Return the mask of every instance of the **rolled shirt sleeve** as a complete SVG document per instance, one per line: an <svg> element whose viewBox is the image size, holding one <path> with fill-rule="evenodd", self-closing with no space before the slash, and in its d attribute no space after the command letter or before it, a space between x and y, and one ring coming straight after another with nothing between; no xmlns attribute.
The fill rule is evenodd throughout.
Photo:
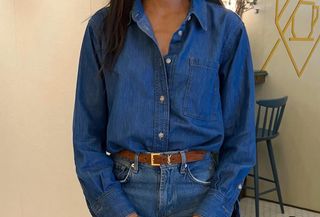
<svg viewBox="0 0 320 217"><path fill-rule="evenodd" d="M244 179L255 164L256 160L255 121L255 113L254 109L255 105L254 80L254 76L252 60L248 36L244 23L241 20L229 33L223 49L223 53L220 68L220 87L221 105L224 128L224 139L219 153L218 162L213 180L208 193L198 208L195 213L203 217L231 217L234 205L240 193Z"/></svg>
<svg viewBox="0 0 320 217"><path fill-rule="evenodd" d="M101 39L98 34L97 15L90 18L85 30L80 53L74 107L72 131L73 129L73 137L74 159L77 176L84 194L86 203L92 216L99 217L124 217L135 211L121 188L121 183L116 180L113 171L113 159L106 154L106 130L108 119L107 97L104 78L98 74L101 64Z"/></svg>

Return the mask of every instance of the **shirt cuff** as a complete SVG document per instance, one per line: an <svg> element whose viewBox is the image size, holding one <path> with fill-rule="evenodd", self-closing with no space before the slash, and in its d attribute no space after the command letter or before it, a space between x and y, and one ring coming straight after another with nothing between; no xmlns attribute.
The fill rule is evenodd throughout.
<svg viewBox="0 0 320 217"><path fill-rule="evenodd" d="M92 204L91 208L94 213L97 217L125 217L129 215L130 213L135 212L135 209L122 190L122 189L115 188L111 188L109 191L104 193Z"/></svg>
<svg viewBox="0 0 320 217"><path fill-rule="evenodd" d="M232 197L230 198L226 197L223 193L215 189L210 189L207 194L205 198L202 201L199 206L194 213L199 215L202 217L230 217L232 214L234 209L234 205L237 199L240 192L239 190L235 190Z"/></svg>

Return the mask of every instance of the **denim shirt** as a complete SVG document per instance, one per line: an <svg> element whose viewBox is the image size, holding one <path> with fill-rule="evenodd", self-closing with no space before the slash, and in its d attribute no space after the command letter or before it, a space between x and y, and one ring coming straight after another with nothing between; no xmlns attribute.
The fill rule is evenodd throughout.
<svg viewBox="0 0 320 217"><path fill-rule="evenodd" d="M195 213L205 217L224 217L231 216L233 208L241 190L244 179L256 160L254 108L255 103L253 66L248 36L244 23L236 13L212 2L203 0L192 0L187 16L172 36L168 53L162 56L151 25L144 11L141 0L135 0L130 15L130 20L124 46L112 71L106 72L105 76L98 76L98 72L103 63L105 44L102 29L103 19L109 11L107 6L96 11L90 18L85 30L80 53L73 117L73 142L76 171L90 212L93 216L104 217L124 217L135 210L113 175L113 161L110 155L123 149L129 149L136 152L160 152L186 149L193 150L199 149L218 153L219 157L210 190Z"/></svg>

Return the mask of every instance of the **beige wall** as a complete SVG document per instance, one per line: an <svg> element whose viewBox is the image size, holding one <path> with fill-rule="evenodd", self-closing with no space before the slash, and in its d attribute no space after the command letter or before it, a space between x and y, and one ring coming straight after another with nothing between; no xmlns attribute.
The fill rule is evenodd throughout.
<svg viewBox="0 0 320 217"><path fill-rule="evenodd" d="M0 0L0 105L0 143L1 147L0 166L0 215L8 217L57 217L81 217L90 216L85 205L80 187L74 173L73 155L71 143L71 124L77 64L81 40L86 22L82 22L94 11L106 2L95 0L90 1L84 0L55 1L35 0L22 1ZM320 75L317 70L320 47L315 52L303 76L299 79L296 75L282 44L267 67L270 73L267 83L257 88L257 97L265 97L289 95L289 100L281 131L281 135L274 143L285 202L313 209L320 210L319 164L318 160L320 139L318 131L320 103L319 89ZM273 1L264 0L261 14L255 15L250 12L246 13L246 22L250 36L255 65L260 67L278 35L274 26L273 14L274 6ZM269 175L268 165L260 165L264 174ZM265 160L265 149L261 149L261 160Z"/></svg>
<svg viewBox="0 0 320 217"><path fill-rule="evenodd" d="M71 143L71 123L77 64L81 40L86 22L81 23L96 9L103 5L104 1L74 0L63 1L31 0L26 1L0 0L0 118L0 143L1 147L0 162L0 216L11 217L89 217L90 215L85 206L80 187L74 173L73 154Z"/></svg>
<svg viewBox="0 0 320 217"><path fill-rule="evenodd" d="M320 45L316 48L303 74L300 78L297 75L286 51L284 44L281 41L278 47L266 68L269 73L266 83L262 85L256 86L256 99L278 97L285 95L289 97L280 132L280 136L274 141L274 150L276 159L278 166L279 178L281 182L283 197L285 203L320 211L320 163L319 159L320 147L320 96L319 92L320 88L320 73L319 69ZM265 0L259 0L259 5L261 9L260 13L256 14L252 11L247 12L243 18L246 24L249 34L254 61L254 65L256 69L260 69L265 61L276 41L280 37L275 25L275 1ZM297 60L297 63L300 68L306 57L306 53L310 51L311 47L310 42L295 42L290 45ZM296 30L300 34L305 33L310 25L308 21L311 14L311 10L306 8L298 12ZM271 177L271 170L269 164L263 162L268 162L266 145L260 143L259 148L259 154L261 175ZM283 16L287 20L298 1L292 0L289 5ZM316 39L319 36L320 24L318 22L314 34ZM265 197L276 201L275 192L274 192ZM269 185L261 185L262 188L273 186ZM285 1L281 0L281 8ZM316 1L318 6L320 1ZM284 20L279 22L283 24ZM291 31L289 27L288 34Z"/></svg>

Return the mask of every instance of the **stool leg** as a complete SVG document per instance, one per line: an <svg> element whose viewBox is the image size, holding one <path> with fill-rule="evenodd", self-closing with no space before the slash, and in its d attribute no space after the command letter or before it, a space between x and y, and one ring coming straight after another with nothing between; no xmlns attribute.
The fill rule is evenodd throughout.
<svg viewBox="0 0 320 217"><path fill-rule="evenodd" d="M255 200L255 209L256 217L259 217L259 181L258 164L258 150L256 153L257 157L256 158L256 163L254 167L254 184Z"/></svg>
<svg viewBox="0 0 320 217"><path fill-rule="evenodd" d="M278 198L282 214L283 212L284 214L284 209L282 199L280 186L277 172L276 165L274 157L272 145L271 140L267 140L267 146L269 154L270 161L274 178L275 183L277 191Z"/></svg>

